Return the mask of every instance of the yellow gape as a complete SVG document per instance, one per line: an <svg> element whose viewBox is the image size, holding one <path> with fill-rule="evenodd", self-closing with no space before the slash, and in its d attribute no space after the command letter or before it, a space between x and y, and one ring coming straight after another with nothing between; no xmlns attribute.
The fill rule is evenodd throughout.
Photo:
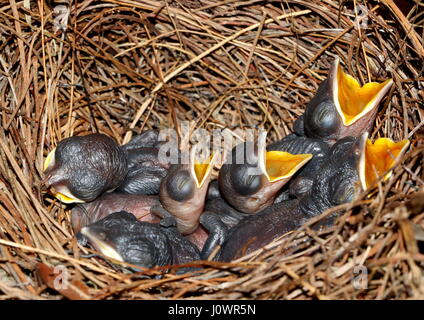
<svg viewBox="0 0 424 320"><path fill-rule="evenodd" d="M89 227L85 227L81 229L81 233L89 239L96 250L103 254L103 255L116 260L119 261L124 262L124 260L117 250L112 246L103 241L98 237L97 237L91 233Z"/></svg>
<svg viewBox="0 0 424 320"><path fill-rule="evenodd" d="M291 177L293 175L307 162L312 158L312 154L298 154L296 155L281 151L268 151L265 155L265 169L266 175L269 181L272 182Z"/></svg>
<svg viewBox="0 0 424 320"><path fill-rule="evenodd" d="M362 186L364 190L374 185L374 184L382 175L393 167L398 159L399 159L410 143L408 140L403 140L399 142L394 142L388 138L379 138L373 143L368 139L367 139L361 159L360 168L360 177ZM391 176L391 171L383 178L387 179Z"/></svg>
<svg viewBox="0 0 424 320"><path fill-rule="evenodd" d="M84 203L85 201L79 199L73 196L70 191L66 188L62 186L63 187L58 187L62 190L57 190L56 191L54 187L51 187L51 191L54 196L55 197L63 203L69 204L72 203ZM55 154L56 148L54 148L48 155L45 160L43 168L44 173L49 167L54 166L55 160Z"/></svg>
<svg viewBox="0 0 424 320"><path fill-rule="evenodd" d="M392 79L389 79L381 83L373 82L368 83L361 87L356 79L349 75L343 72L339 64L337 71L337 87L338 91L337 95L339 104L338 106L336 102L336 106L345 126L349 126L365 115L367 113L373 109L390 87L392 83Z"/></svg>
<svg viewBox="0 0 424 320"><path fill-rule="evenodd" d="M215 158L213 153L205 162L201 163L197 161L194 162L193 167L194 175L196 178L196 183L198 188L202 187L202 186L209 175L213 167L213 162Z"/></svg>
<svg viewBox="0 0 424 320"><path fill-rule="evenodd" d="M74 197L70 197L66 195L63 193L59 192L55 192L52 190L54 192L52 192L54 196L55 197L63 203L69 204L72 203L85 203L85 201L78 199Z"/></svg>
<svg viewBox="0 0 424 320"><path fill-rule="evenodd" d="M54 148L48 155L45 160L43 168L43 172L44 170L45 172L50 165L54 165L55 158L55 154L56 148Z"/></svg>

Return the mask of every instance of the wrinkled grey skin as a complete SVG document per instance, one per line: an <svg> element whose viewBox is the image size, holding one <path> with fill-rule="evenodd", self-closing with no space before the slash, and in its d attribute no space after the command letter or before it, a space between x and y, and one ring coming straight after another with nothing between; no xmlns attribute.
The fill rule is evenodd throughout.
<svg viewBox="0 0 424 320"><path fill-rule="evenodd" d="M272 205L254 216L248 216L233 228L229 230L227 239L222 244L222 248L215 260L228 262L236 258L260 248L271 242L275 238L298 228L306 222L304 215L299 209L298 200L290 200Z"/></svg>
<svg viewBox="0 0 424 320"><path fill-rule="evenodd" d="M238 211L232 207L222 198L213 198L215 199L208 200L205 205L205 212L212 212L217 214L222 222L229 228L231 228L238 224L246 215L245 213Z"/></svg>
<svg viewBox="0 0 424 320"><path fill-rule="evenodd" d="M162 179L166 176L169 165L160 163L157 158L158 149L152 148L137 148L128 153L128 159L129 163L128 172L125 179L119 187L118 191L130 194L155 195L159 193L159 190Z"/></svg>
<svg viewBox="0 0 424 320"><path fill-rule="evenodd" d="M129 151L137 149L141 147L146 148L156 148L160 142L159 141L159 132L156 130L147 130L132 138L127 144L121 146L124 150Z"/></svg>
<svg viewBox="0 0 424 320"><path fill-rule="evenodd" d="M169 164L160 162L158 158L159 147L161 146L162 142L158 140L159 135L157 131L153 130L148 130L135 137L128 143L120 147L127 153L128 163L128 172L124 180L119 187L118 191L130 194L153 195L158 194L161 182L168 172Z"/></svg>
<svg viewBox="0 0 424 320"><path fill-rule="evenodd" d="M231 206L222 198L218 197L214 197L206 202L204 211L200 217L200 225L210 232L204 243L201 253L201 257L203 260L207 260L217 245L221 245L223 240L227 235L229 230L241 222L247 215L247 214L236 210Z"/></svg>
<svg viewBox="0 0 424 320"><path fill-rule="evenodd" d="M45 176L44 180L46 185L57 188L62 185L67 187L72 194L77 198L84 201L92 201L103 193L117 188L123 181L127 172L127 159L126 154L113 139L103 134L92 134L85 136L76 136L64 139L57 145L54 164L45 171Z"/></svg>
<svg viewBox="0 0 424 320"><path fill-rule="evenodd" d="M256 250L289 231L297 229L303 225L307 220L320 214L334 206L352 201L361 189L359 184L358 167L363 140L359 138L347 137L334 144L316 174L310 189L301 198L277 203L252 216L246 216L230 230L226 230L221 219L213 219L218 215L208 215L207 218L213 221L206 221L205 226L209 231L210 235L208 251L202 251L202 257L208 257L215 246L219 245L223 247L214 259L220 261L229 261L241 255ZM321 225L332 225L334 215L321 223Z"/></svg>
<svg viewBox="0 0 424 320"><path fill-rule="evenodd" d="M54 187L66 186L75 197L86 202L93 201L105 192L115 190L130 194L151 195L158 194L161 181L166 176L169 165L160 163L158 159L158 149L161 143L157 139L159 134L155 131L149 130L133 138L128 144L120 146L111 138L103 134L92 134L84 136L74 136L60 141L55 152L55 163L45 171L45 185Z"/></svg>
<svg viewBox="0 0 424 320"><path fill-rule="evenodd" d="M299 228L307 219L306 215L300 211L299 200L289 200L276 203L253 215L247 215L234 209L221 199L215 199L206 204L205 211L200 218L201 224L209 231L209 235L204 244L201 254L202 260L208 260L218 245L222 247L218 254L213 259L217 261L229 261L236 257L255 250L265 245L270 242L275 238L284 234L289 231Z"/></svg>
<svg viewBox="0 0 424 320"><path fill-rule="evenodd" d="M114 248L122 257L124 261L145 268L151 268L155 266L162 266L189 263L200 259L199 250L181 235L175 228L163 228L156 224L138 221L133 214L123 211L113 213L93 224L87 227L91 234ZM80 234L78 236L83 243L87 238ZM191 271L187 268L179 271Z"/></svg>
<svg viewBox="0 0 424 320"><path fill-rule="evenodd" d="M218 180L212 180L209 184L208 189L207 196L206 196L208 200L211 200L217 198L223 198L219 189L219 185Z"/></svg>
<svg viewBox="0 0 424 320"><path fill-rule="evenodd" d="M308 217L313 217L334 206L353 201L355 197L361 190L359 179L358 167L362 149L362 141L361 137L356 138L352 137L345 137L337 142L332 148L324 163L319 169L309 192L301 199L300 204L301 211L305 213Z"/></svg>

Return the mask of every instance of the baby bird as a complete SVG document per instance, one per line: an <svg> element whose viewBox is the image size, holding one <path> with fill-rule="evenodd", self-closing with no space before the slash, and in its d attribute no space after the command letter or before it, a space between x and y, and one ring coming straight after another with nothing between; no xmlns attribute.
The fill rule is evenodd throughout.
<svg viewBox="0 0 424 320"><path fill-rule="evenodd" d="M286 151L274 150L266 151L265 144L261 143L248 141L237 146L232 151L230 160L221 167L218 178L220 191L225 200L238 211L253 214L261 211L273 203L278 193L281 189L291 178L296 172L312 159L313 155L309 153L297 154L292 154Z"/></svg>
<svg viewBox="0 0 424 320"><path fill-rule="evenodd" d="M297 134L312 138L320 139L330 144L334 144L337 140L347 136L352 136L357 137L370 130L374 122L378 109L378 105L393 84L392 78L380 83L374 82L370 82L361 87L356 79L343 72L338 58L336 58L333 63L329 71L328 77L321 83L316 94L308 104L303 115L296 120L294 127Z"/></svg>
<svg viewBox="0 0 424 320"><path fill-rule="evenodd" d="M54 196L64 203L81 203L93 201L103 193L118 190L125 193L149 195L158 194L160 184L168 169L170 164L160 162L158 158L158 150L160 146L157 132L150 130L136 137L126 145L120 146L111 138L103 134L91 134L84 136L74 136L60 141L56 148L51 151L45 160L43 183L50 188Z"/></svg>
<svg viewBox="0 0 424 320"><path fill-rule="evenodd" d="M199 250L179 233L175 227L163 228L159 225L146 222L141 222L137 220L133 214L123 211L113 213L93 224L82 228L78 236L81 243L88 242L96 250L107 257L123 262L130 263L145 268L151 268L155 266L178 265L192 262L200 259ZM180 272L187 272L192 270L192 268L182 268Z"/></svg>

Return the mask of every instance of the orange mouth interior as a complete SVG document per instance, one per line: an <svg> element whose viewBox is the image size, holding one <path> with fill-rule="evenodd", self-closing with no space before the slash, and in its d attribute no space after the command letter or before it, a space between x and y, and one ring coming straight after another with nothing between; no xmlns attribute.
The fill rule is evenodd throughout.
<svg viewBox="0 0 424 320"><path fill-rule="evenodd" d="M265 158L265 163L266 173L270 182L273 182L285 178L291 177L295 173L307 162L312 158L312 154L298 154L296 155L281 151L267 151Z"/></svg>
<svg viewBox="0 0 424 320"><path fill-rule="evenodd" d="M381 83L374 82L370 82L361 87L357 80L342 71L342 67L338 66L337 75L338 99L340 106L344 125L350 125L374 108L384 93L380 92L393 80L389 79Z"/></svg>
<svg viewBox="0 0 424 320"><path fill-rule="evenodd" d="M374 184L382 175L393 167L398 159L409 144L409 140L403 140L399 142L394 142L390 139L386 138L379 138L373 144L368 138L365 146L364 171L364 176L362 179L363 188L366 189ZM390 176L389 172L385 177L387 180Z"/></svg>
<svg viewBox="0 0 424 320"><path fill-rule="evenodd" d="M195 175L197 182L198 187L201 187L204 183L213 166L212 162L214 158L214 157L213 153L206 161L206 162L201 163L196 161L194 165L193 166Z"/></svg>

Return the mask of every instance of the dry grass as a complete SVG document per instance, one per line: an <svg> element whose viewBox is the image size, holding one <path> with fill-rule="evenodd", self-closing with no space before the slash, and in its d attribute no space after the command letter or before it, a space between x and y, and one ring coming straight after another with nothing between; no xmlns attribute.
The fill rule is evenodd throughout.
<svg viewBox="0 0 424 320"><path fill-rule="evenodd" d="M418 239L424 240L416 225L424 226L423 161L424 88L423 3L419 2L402 13L391 0L359 2L315 1L190 1L128 1L124 0L82 1L72 5L66 32L55 30L52 8L41 1L8 1L0 6L0 299L116 298L127 299L191 298L228 299L248 298L253 299L399 299L424 297L423 265L424 257ZM316 233L305 227L272 244L259 256L255 254L231 263L202 262L204 269L197 274L179 276L171 272L160 278L149 276L164 273L160 268L136 274L98 258L86 256L87 251L76 244L69 223L69 211L40 188L44 156L64 137L99 131L112 136L122 143L146 128L178 127L183 120L193 120L195 128L215 129L220 128L266 127L270 142L289 133L294 119L298 117L324 77L332 58L339 55L345 70L363 83L393 77L395 86L381 105L372 137L385 136L396 140L407 138L411 139L411 148L388 182L382 183L370 196L364 195L357 202L343 206L344 214L333 229ZM55 273L64 271L69 275L68 289L54 290ZM366 287L356 287L362 271L367 271Z"/></svg>

